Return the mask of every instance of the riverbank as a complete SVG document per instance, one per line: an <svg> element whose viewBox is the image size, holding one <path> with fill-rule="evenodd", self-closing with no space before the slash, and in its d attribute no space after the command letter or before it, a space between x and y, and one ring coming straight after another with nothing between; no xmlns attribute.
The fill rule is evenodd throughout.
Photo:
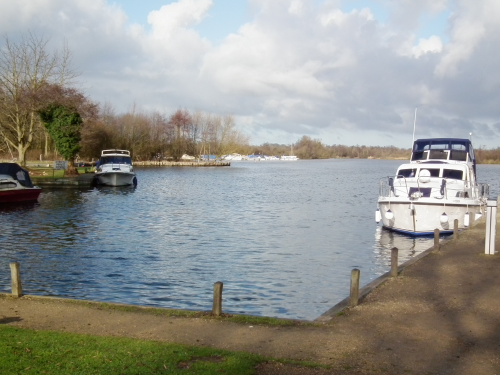
<svg viewBox="0 0 500 375"><path fill-rule="evenodd" d="M459 239L446 241L438 252L433 252L405 269L401 275L388 281L373 291L356 307L345 310L328 322L283 327L253 324L238 324L222 319L176 317L154 313L147 309L104 309L97 304L72 303L55 299L24 297L17 299L3 296L0 301L0 323L25 328L83 333L104 336L120 336L242 351L280 358L309 361L327 367L323 369L298 368L292 365L269 363L258 368L256 374L485 374L500 374L500 314L497 307L500 296L500 255L484 255L485 224L483 220L474 227L460 233ZM496 250L500 249L497 235ZM497 230L500 224L497 217Z"/></svg>

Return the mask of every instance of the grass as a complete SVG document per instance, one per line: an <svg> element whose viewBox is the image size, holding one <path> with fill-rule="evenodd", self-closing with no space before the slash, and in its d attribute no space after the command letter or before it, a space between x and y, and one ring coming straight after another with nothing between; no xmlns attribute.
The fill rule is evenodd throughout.
<svg viewBox="0 0 500 375"><path fill-rule="evenodd" d="M28 169L32 173L32 177L43 178L63 178L65 171L63 170L54 170L53 168L37 167L30 166ZM77 170L79 174L90 173L95 171L95 167L78 167Z"/></svg>
<svg viewBox="0 0 500 375"><path fill-rule="evenodd" d="M5 374L158 374L253 374L257 365L269 359L251 354L151 341L123 338L90 336L88 335L21 329L8 326L0 326L0 370Z"/></svg>

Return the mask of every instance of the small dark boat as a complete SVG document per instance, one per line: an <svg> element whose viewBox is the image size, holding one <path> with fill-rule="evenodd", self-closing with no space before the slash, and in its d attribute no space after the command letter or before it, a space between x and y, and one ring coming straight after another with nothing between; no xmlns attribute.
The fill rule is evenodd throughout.
<svg viewBox="0 0 500 375"><path fill-rule="evenodd" d="M33 185L28 171L24 169L15 163L0 163L0 204L22 202L33 202L37 200L41 192L40 188Z"/></svg>

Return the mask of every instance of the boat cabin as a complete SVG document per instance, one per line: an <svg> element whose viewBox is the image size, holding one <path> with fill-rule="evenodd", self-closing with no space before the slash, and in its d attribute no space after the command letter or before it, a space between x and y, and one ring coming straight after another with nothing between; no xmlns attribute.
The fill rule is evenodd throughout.
<svg viewBox="0 0 500 375"><path fill-rule="evenodd" d="M471 141L467 139L451 138L435 138L431 139L419 139L414 142L411 157L411 162L422 163L428 162L459 163L467 162L472 163L474 172L475 172L475 157Z"/></svg>
<svg viewBox="0 0 500 375"><path fill-rule="evenodd" d="M111 150L103 150L101 153L101 157L99 160L98 165L111 164L127 164L131 165L132 164L129 150L123 150L113 149Z"/></svg>

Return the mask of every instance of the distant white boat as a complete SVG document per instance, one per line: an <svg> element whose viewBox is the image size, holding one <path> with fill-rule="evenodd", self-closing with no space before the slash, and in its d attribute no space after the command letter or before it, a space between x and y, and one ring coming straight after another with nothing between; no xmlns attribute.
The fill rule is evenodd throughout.
<svg viewBox="0 0 500 375"><path fill-rule="evenodd" d="M292 155L286 156L288 155L284 155L280 157L280 160L287 161L295 161L300 159L296 156Z"/></svg>
<svg viewBox="0 0 500 375"><path fill-rule="evenodd" d="M102 150L95 173L95 179L98 185L117 186L137 185L136 175L133 169L130 152L126 150L111 149L109 150Z"/></svg>
<svg viewBox="0 0 500 375"><path fill-rule="evenodd" d="M291 145L291 148L290 155L282 155L280 158L280 160L287 161L295 161L300 159L297 156L293 155L293 145Z"/></svg>
<svg viewBox="0 0 500 375"><path fill-rule="evenodd" d="M239 161L243 160L243 156L241 154L233 153L232 154L226 155L222 157L223 160L234 161Z"/></svg>

